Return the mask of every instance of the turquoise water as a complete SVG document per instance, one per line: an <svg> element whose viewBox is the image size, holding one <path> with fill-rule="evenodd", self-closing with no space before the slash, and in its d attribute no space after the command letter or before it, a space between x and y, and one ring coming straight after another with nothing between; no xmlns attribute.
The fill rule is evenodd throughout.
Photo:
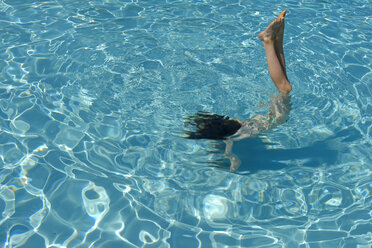
<svg viewBox="0 0 372 248"><path fill-rule="evenodd" d="M370 1L242 1L172 1L152 0L144 1L0 0L0 215L0 243L2 247L284 247L372 247L372 141L372 73L372 9ZM267 71L263 48L256 36L283 9L288 9L284 42L288 76L292 84L292 111L288 122L253 139L242 140L234 145L234 152L243 163L236 173L229 173L227 161L223 160L223 143L181 139L184 118L199 110L245 119L267 111L269 101L276 93Z"/></svg>

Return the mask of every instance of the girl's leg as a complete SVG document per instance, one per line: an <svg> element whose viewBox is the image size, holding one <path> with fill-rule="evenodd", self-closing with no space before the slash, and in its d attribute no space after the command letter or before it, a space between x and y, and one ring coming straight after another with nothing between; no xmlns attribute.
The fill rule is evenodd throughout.
<svg viewBox="0 0 372 248"><path fill-rule="evenodd" d="M274 45L275 47L276 54L278 58L281 65L283 71L287 79L288 80L286 72L285 56L284 55L283 47L284 29L285 23L283 20L283 23L277 35L277 38ZM286 12L284 10L284 17Z"/></svg>
<svg viewBox="0 0 372 248"><path fill-rule="evenodd" d="M263 44L265 49L266 56L268 67L269 73L274 83L281 93L288 93L293 89L287 78L286 73L285 62L283 50L284 21L285 17L286 11L283 11L266 29L259 34L259 37Z"/></svg>

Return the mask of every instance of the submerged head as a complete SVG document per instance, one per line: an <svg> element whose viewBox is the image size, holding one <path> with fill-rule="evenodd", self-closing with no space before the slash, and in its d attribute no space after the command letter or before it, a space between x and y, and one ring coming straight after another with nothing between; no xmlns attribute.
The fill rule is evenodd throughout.
<svg viewBox="0 0 372 248"><path fill-rule="evenodd" d="M200 111L195 114L187 118L185 123L188 125L194 126L196 130L194 131L185 131L186 137L184 138L193 139L207 139L222 140L236 133L240 129L241 125L239 121L234 119L231 119L227 116L223 116Z"/></svg>

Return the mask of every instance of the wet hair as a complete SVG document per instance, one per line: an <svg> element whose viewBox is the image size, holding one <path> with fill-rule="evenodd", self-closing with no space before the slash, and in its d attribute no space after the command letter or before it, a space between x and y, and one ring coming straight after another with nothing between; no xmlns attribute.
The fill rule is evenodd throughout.
<svg viewBox="0 0 372 248"><path fill-rule="evenodd" d="M240 129L241 125L237 120L231 119L227 116L224 116L215 114L211 114L203 111L200 111L195 114L186 118L185 122L186 126L191 126L195 127L196 131L185 131L186 137L184 138L193 139L205 139L222 140L229 136L233 135Z"/></svg>

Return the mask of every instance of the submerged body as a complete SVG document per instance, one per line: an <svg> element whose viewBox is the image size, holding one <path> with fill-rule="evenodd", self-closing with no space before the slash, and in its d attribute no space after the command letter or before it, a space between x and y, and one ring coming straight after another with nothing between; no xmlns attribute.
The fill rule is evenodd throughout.
<svg viewBox="0 0 372 248"><path fill-rule="evenodd" d="M225 140L229 139L234 140L238 140L250 137L254 137L261 133L285 122L289 119L289 114L291 109L290 98L289 94L280 94L273 99L269 104L270 106L268 114L266 116L262 115L257 115L246 120L231 119L227 116L218 115L200 111L194 115L187 118L186 124L188 125L195 126L196 131L185 131L188 139L202 139Z"/></svg>
<svg viewBox="0 0 372 248"><path fill-rule="evenodd" d="M265 116L261 115L257 115L252 118L242 121L240 121L241 125L240 129L232 136L230 138L233 140L239 140L250 137L254 137L263 132L271 129L277 126L286 122L289 118L289 114L291 109L290 98L289 94L281 94L276 96L275 96L273 100L269 103L270 107L268 114Z"/></svg>
<svg viewBox="0 0 372 248"><path fill-rule="evenodd" d="M272 80L280 92L270 103L270 106L267 115L257 115L252 118L246 120L230 119L229 117L203 112L199 112L194 115L187 118L186 124L190 125L195 127L196 131L186 131L187 138L192 139L204 139L225 140L226 146L225 157L229 158L231 163L230 168L231 171L236 171L240 164L239 160L232 152L233 141L255 136L287 121L291 108L289 92L293 89L287 78L285 61L283 49L284 22L286 11L283 11L267 28L258 35L264 46L269 73Z"/></svg>

